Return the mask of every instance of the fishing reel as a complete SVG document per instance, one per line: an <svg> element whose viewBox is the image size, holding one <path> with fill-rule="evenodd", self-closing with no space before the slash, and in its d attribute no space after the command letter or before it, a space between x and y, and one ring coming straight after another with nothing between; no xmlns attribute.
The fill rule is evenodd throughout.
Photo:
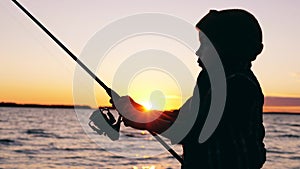
<svg viewBox="0 0 300 169"><path fill-rule="evenodd" d="M90 119L89 126L100 135L108 136L112 141L118 140L119 138L120 125L122 121L122 117L120 115L117 120L115 118L112 113L111 113L109 108L99 108L99 109L93 112L89 118Z"/></svg>

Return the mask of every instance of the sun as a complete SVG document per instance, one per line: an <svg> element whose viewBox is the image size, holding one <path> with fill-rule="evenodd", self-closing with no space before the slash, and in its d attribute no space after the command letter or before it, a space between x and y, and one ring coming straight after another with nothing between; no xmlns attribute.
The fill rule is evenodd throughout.
<svg viewBox="0 0 300 169"><path fill-rule="evenodd" d="M141 105L148 111L152 109L152 104L149 102L142 102Z"/></svg>

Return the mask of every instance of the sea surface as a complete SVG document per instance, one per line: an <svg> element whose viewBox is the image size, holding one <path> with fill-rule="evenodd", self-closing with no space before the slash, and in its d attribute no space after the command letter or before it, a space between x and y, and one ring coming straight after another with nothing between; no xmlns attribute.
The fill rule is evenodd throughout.
<svg viewBox="0 0 300 169"><path fill-rule="evenodd" d="M113 169L179 169L180 165L151 135L144 131L138 131L123 126L121 129L122 132L119 141L110 141L107 137L98 135L87 126L88 116L94 111L89 109L83 109L76 112L72 109L28 108L0 108L0 168L90 168ZM300 115L264 114L264 123L266 130L266 135L265 142L267 149L267 161L264 166L264 169L300 169ZM177 152L182 153L181 146L172 146Z"/></svg>

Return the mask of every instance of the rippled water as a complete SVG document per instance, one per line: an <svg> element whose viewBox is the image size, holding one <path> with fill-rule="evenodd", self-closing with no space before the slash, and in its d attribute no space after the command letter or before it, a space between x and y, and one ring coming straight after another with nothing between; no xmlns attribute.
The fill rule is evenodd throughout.
<svg viewBox="0 0 300 169"><path fill-rule="evenodd" d="M119 141L112 142L105 138L97 135L91 130L82 128L73 109L50 109L28 108L0 108L0 168L92 168L131 169L175 169L180 168L180 164L171 156L148 134L142 131L133 130L125 127L121 128L122 133ZM268 114L264 116L265 125L267 133L265 141L268 150L267 159L264 169L300 168L300 115L272 115ZM80 110L83 116L88 116L93 110ZM176 151L181 151L180 146L175 146Z"/></svg>

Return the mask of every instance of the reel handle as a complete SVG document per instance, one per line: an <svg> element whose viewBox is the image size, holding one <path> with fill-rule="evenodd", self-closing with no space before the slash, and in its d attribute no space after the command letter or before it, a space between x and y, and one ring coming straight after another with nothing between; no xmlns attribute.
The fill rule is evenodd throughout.
<svg viewBox="0 0 300 169"><path fill-rule="evenodd" d="M90 119L89 126L100 135L104 135L109 137L112 141L118 140L119 139L119 135L120 127L122 121L122 117L120 115L118 118L117 122L112 114L107 107L107 109L101 109L100 107L100 109L93 112L89 118ZM105 112L106 110L106 114Z"/></svg>

